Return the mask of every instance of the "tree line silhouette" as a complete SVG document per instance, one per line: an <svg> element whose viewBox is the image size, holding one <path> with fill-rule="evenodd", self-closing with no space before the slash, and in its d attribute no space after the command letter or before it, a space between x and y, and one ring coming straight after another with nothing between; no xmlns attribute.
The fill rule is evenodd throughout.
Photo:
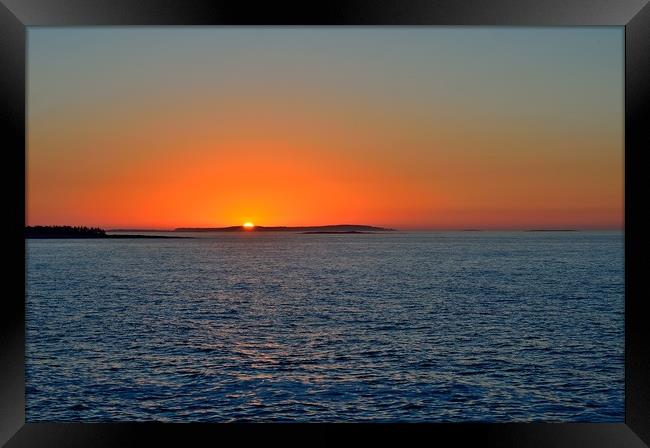
<svg viewBox="0 0 650 448"><path fill-rule="evenodd" d="M25 237L31 238L46 237L90 237L94 238L107 236L105 230L97 227L75 226L25 226Z"/></svg>

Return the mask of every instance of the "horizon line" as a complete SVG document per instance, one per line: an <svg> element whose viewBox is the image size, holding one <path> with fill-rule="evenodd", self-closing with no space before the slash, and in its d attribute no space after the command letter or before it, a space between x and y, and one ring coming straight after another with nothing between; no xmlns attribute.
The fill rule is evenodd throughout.
<svg viewBox="0 0 650 448"><path fill-rule="evenodd" d="M255 225L255 227L269 228L270 227L317 227L340 226L365 226L380 227L396 231L408 232L429 231L540 231L625 231L625 225L619 226L584 226L574 227L570 226L536 227L532 226L502 227L498 226L492 227L405 227L369 224L321 224L317 225ZM191 229L230 228L243 227L243 224L222 226L181 226L169 227L147 226L112 226L77 224L34 224L30 225L26 223L25 227L43 226L44 227L64 226L79 227L99 227L106 231L140 231L163 232L172 232L178 229Z"/></svg>

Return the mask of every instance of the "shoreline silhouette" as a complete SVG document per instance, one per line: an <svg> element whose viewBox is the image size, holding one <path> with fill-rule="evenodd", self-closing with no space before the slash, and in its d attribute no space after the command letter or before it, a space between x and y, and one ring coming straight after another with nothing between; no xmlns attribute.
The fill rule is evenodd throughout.
<svg viewBox="0 0 650 448"><path fill-rule="evenodd" d="M172 238L176 239L183 238L189 238L191 237L151 235L138 235L134 234L120 235L108 235L104 229L96 227L74 226L26 226L24 236L29 239L60 239L64 238L69 239L73 238L76 239L123 239L128 238L167 239Z"/></svg>
<svg viewBox="0 0 650 448"><path fill-rule="evenodd" d="M255 226L251 228L243 226L213 227L181 227L173 229L105 229L97 227L63 225L31 226L24 226L24 237L28 239L86 238L117 239L136 238L159 239L192 239L198 237L173 235L175 233L233 233L280 232L311 235L318 234L378 234L401 231L397 229L366 225L339 224L339 225L305 226ZM580 232L580 229L492 229L468 228L466 229L434 229L430 230L436 232L442 231L461 232L506 231L513 232ZM150 235L141 233L163 233L167 235ZM429 231L429 230L413 230L417 231Z"/></svg>

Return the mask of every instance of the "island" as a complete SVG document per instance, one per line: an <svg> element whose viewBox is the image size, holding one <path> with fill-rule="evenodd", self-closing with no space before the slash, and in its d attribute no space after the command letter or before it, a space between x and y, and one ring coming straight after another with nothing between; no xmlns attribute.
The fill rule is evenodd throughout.
<svg viewBox="0 0 650 448"><path fill-rule="evenodd" d="M359 233L382 232L391 232L396 230L394 229L385 228L366 225L359 225L341 224L339 225L309 226L299 226L295 227L285 226L256 226L252 227L236 226L208 228L176 228L173 232L286 232L307 233L311 234L318 233Z"/></svg>
<svg viewBox="0 0 650 448"><path fill-rule="evenodd" d="M97 227L73 226L25 226L25 238L30 239L74 239L105 238L186 238L188 237L172 236L148 235L127 234L125 235L117 235L107 234L105 230Z"/></svg>

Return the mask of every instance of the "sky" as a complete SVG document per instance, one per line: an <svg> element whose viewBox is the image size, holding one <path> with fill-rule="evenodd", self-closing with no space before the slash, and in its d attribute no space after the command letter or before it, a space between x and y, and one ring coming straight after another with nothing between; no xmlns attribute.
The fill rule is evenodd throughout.
<svg viewBox="0 0 650 448"><path fill-rule="evenodd" d="M225 227L251 221L258 225L368 224L406 229L505 229L538 228L616 229L623 227L624 96L624 35L622 27L539 28L493 27L32 27L28 29L27 161L27 225L84 225L111 228Z"/></svg>

